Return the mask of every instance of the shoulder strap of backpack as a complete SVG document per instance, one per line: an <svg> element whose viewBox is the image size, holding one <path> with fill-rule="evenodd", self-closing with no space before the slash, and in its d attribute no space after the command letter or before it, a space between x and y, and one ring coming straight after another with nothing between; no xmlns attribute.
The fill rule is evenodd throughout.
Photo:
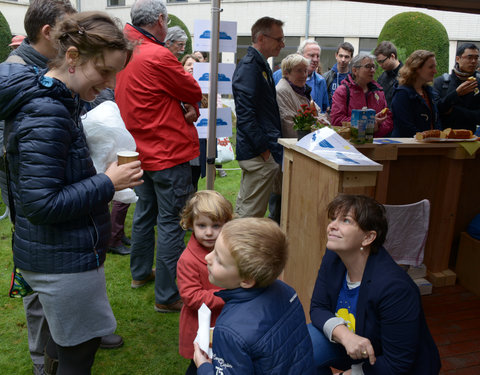
<svg viewBox="0 0 480 375"><path fill-rule="evenodd" d="M347 93L346 100L346 105L347 113L348 113L350 97L350 90L348 85L344 82L340 83L346 87L346 95Z"/></svg>

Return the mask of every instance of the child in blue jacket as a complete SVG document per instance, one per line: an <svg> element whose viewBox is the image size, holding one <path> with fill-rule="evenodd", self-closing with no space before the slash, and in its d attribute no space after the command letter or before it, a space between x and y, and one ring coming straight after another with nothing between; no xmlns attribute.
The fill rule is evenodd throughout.
<svg viewBox="0 0 480 375"><path fill-rule="evenodd" d="M226 289L215 293L225 300L225 306L217 319L213 335L213 358L211 362L195 342L194 360L198 368L197 374L240 374L244 375L253 374L284 375L313 374L313 359L312 344L308 334L303 308L294 289L277 279L284 267L287 259L288 247L286 237L276 223L269 219L259 218L244 218L231 221L224 226L216 242L214 250L206 256L210 283Z"/></svg>

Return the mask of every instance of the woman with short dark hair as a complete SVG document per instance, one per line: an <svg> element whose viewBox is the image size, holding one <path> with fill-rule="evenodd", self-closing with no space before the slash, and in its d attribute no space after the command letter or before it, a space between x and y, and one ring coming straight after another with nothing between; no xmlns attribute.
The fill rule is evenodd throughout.
<svg viewBox="0 0 480 375"><path fill-rule="evenodd" d="M384 207L371 198L359 195L339 195L328 205L328 217L332 220L327 227L327 248L320 267L311 302L310 315L312 323L309 328L314 350L314 361L319 375L331 375L330 366L343 370L346 375L356 374L437 375L440 368L439 353L426 324L418 288L407 273L397 265L383 247L388 228Z"/></svg>

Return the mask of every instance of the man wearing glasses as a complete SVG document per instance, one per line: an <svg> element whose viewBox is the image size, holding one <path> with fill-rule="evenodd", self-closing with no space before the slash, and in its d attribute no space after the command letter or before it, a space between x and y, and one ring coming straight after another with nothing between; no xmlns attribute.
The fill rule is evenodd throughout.
<svg viewBox="0 0 480 375"><path fill-rule="evenodd" d="M236 204L236 212L239 217L264 217L271 192L281 194L281 180L280 166L282 159L282 146L277 143L277 139L281 137L281 123L278 105L276 99L276 91L271 69L267 59L271 57L276 57L284 46L283 21L268 17L263 17L256 21L251 30L253 43L248 49L246 56L240 60L234 73L232 85L237 117L237 138L236 149L237 159L242 170L241 182Z"/></svg>
<svg viewBox="0 0 480 375"><path fill-rule="evenodd" d="M441 76L436 78L434 82L434 87L437 92L439 97L436 103L439 111L443 128L464 129L468 129L475 133L476 125L480 123L480 112L479 75L476 70L479 59L479 49L474 43L464 43L457 48L455 65L450 76L446 73Z"/></svg>
<svg viewBox="0 0 480 375"><path fill-rule="evenodd" d="M172 26L174 27L168 28L167 34L165 38L165 46L173 53L175 57L180 58L184 54L187 38L185 31L181 27L177 26Z"/></svg>
<svg viewBox="0 0 480 375"><path fill-rule="evenodd" d="M375 54L377 64L383 69L383 73L380 76L377 81L382 87L384 91L388 107L391 108L391 103L395 89L398 85L398 73L403 64L399 59L398 61L397 50L393 43L387 41L383 41L378 45L374 51L374 56Z"/></svg>

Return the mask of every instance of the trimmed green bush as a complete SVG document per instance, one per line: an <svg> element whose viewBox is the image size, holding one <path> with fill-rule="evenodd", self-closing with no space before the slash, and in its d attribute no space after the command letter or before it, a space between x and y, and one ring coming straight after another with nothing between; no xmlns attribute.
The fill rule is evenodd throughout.
<svg viewBox="0 0 480 375"><path fill-rule="evenodd" d="M3 62L8 56L10 52L10 47L8 46L11 42L12 36L9 25L7 21L1 12L0 13L0 62Z"/></svg>
<svg viewBox="0 0 480 375"><path fill-rule="evenodd" d="M170 20L168 27L178 26L182 28L185 32L187 36L187 38L184 55L180 56L179 61L186 54L191 54L192 52L192 40L191 35L188 29L184 23L176 16L170 13L169 12L168 16Z"/></svg>
<svg viewBox="0 0 480 375"><path fill-rule="evenodd" d="M416 50L422 49L434 52L436 56L437 66L438 71L437 76L449 71L448 63L449 59L449 40L447 32L444 26L437 20L430 16L420 12L403 12L389 19L385 24L378 38L378 43L385 41L390 41L396 46L399 59L404 62L409 55ZM377 76L381 74L382 70L378 68Z"/></svg>

